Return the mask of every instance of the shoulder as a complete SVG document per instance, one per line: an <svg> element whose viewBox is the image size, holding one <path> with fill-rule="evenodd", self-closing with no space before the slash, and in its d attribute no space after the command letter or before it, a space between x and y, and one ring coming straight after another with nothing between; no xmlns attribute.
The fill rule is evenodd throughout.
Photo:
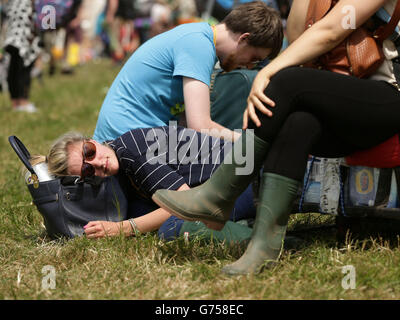
<svg viewBox="0 0 400 320"><path fill-rule="evenodd" d="M209 42L212 44L213 37L212 36L212 29L208 23L200 22L202 23L191 23L176 27L176 43L181 43L185 45L189 44L192 45L196 45L197 41L205 42Z"/></svg>
<svg viewBox="0 0 400 320"><path fill-rule="evenodd" d="M123 150L127 150L134 156L139 156L146 153L152 143L156 140L165 139L169 132L167 126L161 126L159 127L142 128L134 129L128 131L113 141L110 145L116 152Z"/></svg>
<svg viewBox="0 0 400 320"><path fill-rule="evenodd" d="M140 129L135 129L126 132L114 140L109 142L108 143L109 146L114 149L115 153L123 149L128 150L132 149L132 145L133 145L136 139L138 139L138 130Z"/></svg>

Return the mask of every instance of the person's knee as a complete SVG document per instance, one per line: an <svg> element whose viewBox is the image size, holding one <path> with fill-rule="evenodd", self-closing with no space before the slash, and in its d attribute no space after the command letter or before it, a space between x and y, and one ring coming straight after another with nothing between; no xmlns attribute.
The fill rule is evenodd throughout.
<svg viewBox="0 0 400 320"><path fill-rule="evenodd" d="M293 113L288 116L285 125L286 128L290 128L291 131L295 131L297 135L298 134L311 131L319 131L321 126L320 122L317 118L317 117L310 113L298 111Z"/></svg>
<svg viewBox="0 0 400 320"><path fill-rule="evenodd" d="M264 92L265 95L275 102L276 106L273 108L267 105L265 105L268 109L274 113L274 114L278 112L283 114L287 114L298 91L297 89L302 77L301 78L301 73L303 68L295 67L291 67L282 70L272 77L270 82ZM256 113L259 118L263 117L263 113L256 108Z"/></svg>
<svg viewBox="0 0 400 320"><path fill-rule="evenodd" d="M300 82L303 77L301 74L304 68L298 67L290 67L281 70L274 75L271 79L271 81L266 90L266 94L270 90L278 91L277 94L282 94L286 92L293 92L296 85Z"/></svg>

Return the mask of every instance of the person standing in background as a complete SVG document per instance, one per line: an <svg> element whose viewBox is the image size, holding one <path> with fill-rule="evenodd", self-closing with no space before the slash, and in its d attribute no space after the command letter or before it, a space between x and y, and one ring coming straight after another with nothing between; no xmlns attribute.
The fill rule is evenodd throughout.
<svg viewBox="0 0 400 320"><path fill-rule="evenodd" d="M63 59L61 67L61 72L64 74L70 74L74 71L73 67L78 64L79 64L80 60L79 48L82 41L82 31L81 27L82 17L83 11L82 0L73 0L73 4L63 20L64 27L66 31L65 47Z"/></svg>
<svg viewBox="0 0 400 320"><path fill-rule="evenodd" d="M33 18L34 14L33 4L31 0L9 0L5 8L7 28L4 44L4 50L10 54L10 62L7 79L11 100L13 110L33 113L37 111L35 105L29 101L29 97L31 82L31 71L33 66L41 51L39 44L40 40L36 32Z"/></svg>
<svg viewBox="0 0 400 320"><path fill-rule="evenodd" d="M133 52L138 45L134 42L134 21L136 14L133 0L108 0L105 9L105 15L104 28L109 38L110 52L112 59L116 62L122 62L128 52ZM121 32L123 29L124 33L124 41L122 41Z"/></svg>

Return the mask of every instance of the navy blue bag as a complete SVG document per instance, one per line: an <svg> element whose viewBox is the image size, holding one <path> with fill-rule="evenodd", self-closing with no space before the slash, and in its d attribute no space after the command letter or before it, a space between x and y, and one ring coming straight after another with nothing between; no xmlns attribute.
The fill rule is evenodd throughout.
<svg viewBox="0 0 400 320"><path fill-rule="evenodd" d="M83 226L90 221L98 220L101 221L112 221L116 222L126 220L128 209L128 201L117 179L113 176L104 179L96 177L82 181L79 177L67 176L44 182L35 181L27 186L32 197L33 201L43 218L47 233L52 238L64 237L71 238L84 234ZM10 136L9 141L12 147L20 159L33 176L35 172L29 161L30 157L30 153L22 143L16 136Z"/></svg>

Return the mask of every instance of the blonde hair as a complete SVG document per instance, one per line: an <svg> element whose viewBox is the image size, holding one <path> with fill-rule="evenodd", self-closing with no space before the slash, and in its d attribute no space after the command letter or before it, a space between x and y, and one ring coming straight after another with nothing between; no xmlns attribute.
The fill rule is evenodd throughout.
<svg viewBox="0 0 400 320"><path fill-rule="evenodd" d="M31 155L29 159L29 163L30 163L32 167L41 163L46 162L47 162L46 156L42 155ZM27 173L27 169L23 164L20 169L21 175L25 175L26 171Z"/></svg>
<svg viewBox="0 0 400 320"><path fill-rule="evenodd" d="M29 161L32 166L34 166L41 163L46 162L46 156L40 155L34 155L30 157Z"/></svg>
<svg viewBox="0 0 400 320"><path fill-rule="evenodd" d="M65 176L69 175L68 170L68 146L74 143L83 141L87 139L83 134L76 132L68 132L60 137L55 141L50 149L47 159L49 172L56 176Z"/></svg>

